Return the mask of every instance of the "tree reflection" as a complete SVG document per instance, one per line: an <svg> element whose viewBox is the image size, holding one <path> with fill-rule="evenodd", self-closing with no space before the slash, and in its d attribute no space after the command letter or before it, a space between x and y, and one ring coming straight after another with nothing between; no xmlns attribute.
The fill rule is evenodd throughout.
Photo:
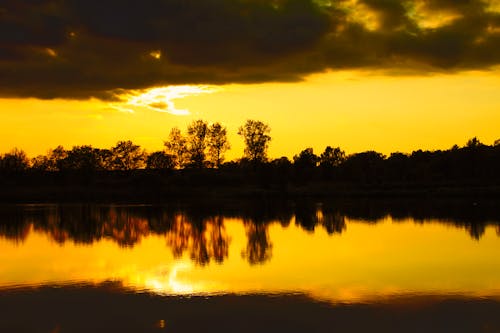
<svg viewBox="0 0 500 333"><path fill-rule="evenodd" d="M346 230L345 216L333 207L328 205L303 202L296 206L295 216L296 224L308 231L313 232L318 225L323 227L329 235L336 234L340 234Z"/></svg>
<svg viewBox="0 0 500 333"><path fill-rule="evenodd" d="M31 219L24 214L24 210L20 207L13 207L10 209L5 209L0 206L0 236L7 239L11 239L17 242L21 242L25 240L29 234L31 229Z"/></svg>
<svg viewBox="0 0 500 333"><path fill-rule="evenodd" d="M188 215L184 214L177 214L170 229L166 234L167 242L168 246L172 248L173 255L178 258L183 256L185 252L189 253L191 259L196 263L200 265L207 265L212 259L216 262L221 263L228 257L230 239L227 233L221 216L211 217L202 220L190 219Z"/></svg>
<svg viewBox="0 0 500 333"><path fill-rule="evenodd" d="M144 216L139 216L128 210L124 209L117 209L116 207L112 207L109 211L107 222L102 225L102 234L104 237L113 239L121 246L132 246L139 242L142 238L148 236L150 233L149 221Z"/></svg>
<svg viewBox="0 0 500 333"><path fill-rule="evenodd" d="M485 225L483 224L475 223L465 224L465 228L468 232L472 239L478 240L484 235L485 231Z"/></svg>
<svg viewBox="0 0 500 333"><path fill-rule="evenodd" d="M213 217L211 221L209 219L208 227L210 236L211 244L211 252L214 259L217 263L222 263L224 259L228 257L229 253L229 246L230 238L227 233L224 224L224 220L222 216Z"/></svg>
<svg viewBox="0 0 500 333"><path fill-rule="evenodd" d="M322 211L321 217L319 222L325 229L329 235L336 234L340 234L345 231L347 227L346 228L345 216L339 212L333 211Z"/></svg>
<svg viewBox="0 0 500 333"><path fill-rule="evenodd" d="M0 237L19 242L26 240L32 230L46 234L55 242L62 244L69 241L81 244L89 244L104 238L109 239L124 247L132 247L151 235L165 236L167 245L177 259L187 254L197 265L207 265L212 262L221 263L228 258L231 239L225 225L226 218L234 218L242 221L248 241L241 254L251 265L260 264L270 260L272 256L273 244L269 234L269 226L274 225L287 228L293 220L297 226L309 232L315 232L318 227L322 228L330 235L346 232L346 219L353 219L368 223L378 223L390 216L395 223L407 223L409 219L416 223L424 224L436 222L465 230L474 240L481 240L488 226L494 227L500 238L500 217L497 204L484 202L469 204L459 201L437 203L433 201L417 202L410 200L398 202L381 200L375 202L368 200L346 201L327 201L320 203L311 200L289 201L262 200L227 204L217 204L211 203L186 205L176 204L159 206L137 205L100 205L90 204L64 205L0 205Z"/></svg>
<svg viewBox="0 0 500 333"><path fill-rule="evenodd" d="M242 252L242 256L252 265L265 263L267 261L271 259L272 253L272 244L269 238L268 229L268 224L260 223L254 221L249 219L244 219L243 222L245 227L247 238L247 244L246 249Z"/></svg>

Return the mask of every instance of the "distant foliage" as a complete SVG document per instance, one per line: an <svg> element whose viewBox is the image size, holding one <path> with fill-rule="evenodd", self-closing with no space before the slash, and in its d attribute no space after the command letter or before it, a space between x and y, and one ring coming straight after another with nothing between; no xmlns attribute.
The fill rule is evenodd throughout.
<svg viewBox="0 0 500 333"><path fill-rule="evenodd" d="M327 146L324 151L320 156L319 161L320 166L324 167L329 168L337 167L338 166L344 162L346 158L346 155L344 151L339 147L332 148L331 146Z"/></svg>
<svg viewBox="0 0 500 333"><path fill-rule="evenodd" d="M320 159L317 155L314 154L313 149L314 148L305 148L299 155L295 155L293 158L294 164L297 168L302 169L312 169L316 167L317 166Z"/></svg>
<svg viewBox="0 0 500 333"><path fill-rule="evenodd" d="M175 168L175 157L166 153L162 151L152 152L147 158L146 163L146 169L153 170L171 170Z"/></svg>
<svg viewBox="0 0 500 333"><path fill-rule="evenodd" d="M3 155L0 160L0 170L10 173L17 173L25 171L29 166L29 161L25 152L17 148L13 148L10 152Z"/></svg>
<svg viewBox="0 0 500 333"><path fill-rule="evenodd" d="M88 145L78 146L73 147L70 151L67 151L66 157L59 161L59 170L64 171L96 171L105 169L105 164L103 160L99 149Z"/></svg>
<svg viewBox="0 0 500 333"><path fill-rule="evenodd" d="M479 147L483 145L479 140L477 137L473 137L467 141L466 147L469 148L475 148Z"/></svg>

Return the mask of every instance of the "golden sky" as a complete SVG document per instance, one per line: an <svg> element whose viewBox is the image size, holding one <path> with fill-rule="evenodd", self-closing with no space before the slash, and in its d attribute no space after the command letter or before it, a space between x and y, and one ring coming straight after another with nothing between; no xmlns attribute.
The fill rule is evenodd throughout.
<svg viewBox="0 0 500 333"><path fill-rule="evenodd" d="M88 144L102 148L113 146L117 141L130 139L150 151L161 149L170 129L175 126L185 129L187 124L196 119L222 123L227 126L232 149L226 156L231 159L243 156L242 140L235 135L238 127L249 118L269 123L271 131L270 157L291 156L310 146L319 154L328 145L341 147L349 153L374 150L387 154L394 151L410 152L415 149L448 149L454 144L462 145L474 135L488 145L500 137L500 71L500 0L397 0L219 0L158 0L147 3L130 1L129 6L116 6L116 0L104 1L97 0L58 2L42 0L37 2L13 1L0 4L0 153L16 147L26 150L30 156L46 153L49 148Z"/></svg>
<svg viewBox="0 0 500 333"><path fill-rule="evenodd" d="M464 145L467 139L476 136L484 143L491 144L500 137L500 79L498 71L418 76L390 76L375 72L344 71L312 75L302 82L287 83L237 84L204 87L206 93L187 93L170 101L174 103L168 110L179 109L181 114L173 114L124 102L119 104L95 99L80 101L59 99L45 100L30 98L0 100L0 110L2 118L0 137L0 151L5 152L15 147L23 148L30 155L43 154L60 144L68 148L77 145L89 144L102 148L111 147L119 140L130 139L150 151L161 150L171 128L176 126L185 131L186 125L197 118L213 122L219 121L227 126L232 149L227 154L229 160L243 155L243 142L236 132L246 119L258 119L270 124L272 140L270 147L270 157L292 156L307 147L313 147L318 154L328 145L341 147L349 153L374 150L387 154L396 151L410 152L417 149L448 149L454 144ZM166 96L165 89L154 96Z"/></svg>

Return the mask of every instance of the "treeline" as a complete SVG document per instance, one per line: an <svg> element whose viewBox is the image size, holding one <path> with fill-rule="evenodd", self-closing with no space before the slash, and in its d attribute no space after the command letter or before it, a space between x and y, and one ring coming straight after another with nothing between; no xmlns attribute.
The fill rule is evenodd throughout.
<svg viewBox="0 0 500 333"><path fill-rule="evenodd" d="M144 169L159 170L218 168L224 163L226 151L231 148L227 138L227 129L219 123L209 124L201 119L191 122L184 135L177 127L171 130L168 140L164 142L165 150L149 153L131 141L120 141L113 147L109 149L94 148L90 145L76 146L67 151L62 145L52 149L45 155L40 155L30 160L24 151L16 148L0 157L0 172L7 173L21 173L27 171L57 172L62 171L126 171ZM254 162L266 162L268 143L271 138L268 134L270 130L269 126L259 121L248 120L239 130L246 144L245 153L245 158Z"/></svg>
<svg viewBox="0 0 500 333"><path fill-rule="evenodd" d="M250 186L283 191L293 188L323 184L355 184L379 186L385 185L438 184L463 186L475 185L500 186L500 139L492 145L483 144L476 138L469 139L463 147L457 145L447 150L426 151L420 150L409 153L393 153L387 156L375 151L369 151L348 155L339 147L327 146L323 152L317 155L312 148L306 148L291 159L284 157L269 160L267 153L271 139L269 126L261 121L249 120L237 130L245 145L243 157L239 160L226 162L224 155L230 147L227 137L227 129L219 123L210 124L200 119L189 124L184 134L179 128L173 128L164 144L164 150L149 153L131 141L121 141L109 149L101 149L90 146L76 146L69 150L60 146L30 160L22 150L16 149L0 157L0 179L27 178L31 181L45 177L53 177L58 174L85 175L87 181L89 175L97 175L102 179L118 173L123 177L135 177L139 174L156 176L154 180L149 180L149 186L179 188L183 189L200 186L215 187L225 187Z"/></svg>

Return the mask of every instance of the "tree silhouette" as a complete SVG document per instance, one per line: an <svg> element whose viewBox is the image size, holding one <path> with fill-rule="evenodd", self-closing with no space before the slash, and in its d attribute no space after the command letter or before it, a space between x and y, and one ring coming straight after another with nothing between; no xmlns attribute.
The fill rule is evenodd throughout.
<svg viewBox="0 0 500 333"><path fill-rule="evenodd" d="M207 141L208 148L209 160L215 168L216 166L218 169L224 160L224 153L231 148L227 138L227 132L226 128L219 123L214 123L209 127L208 134L208 143Z"/></svg>
<svg viewBox="0 0 500 333"><path fill-rule="evenodd" d="M466 146L468 148L476 148L484 145L479 141L480 140L476 137L473 137L467 141Z"/></svg>
<svg viewBox="0 0 500 333"><path fill-rule="evenodd" d="M94 148L89 145L82 146L76 146L72 148L72 150L68 151L65 158L57 162L59 170L68 170L91 171L102 170L105 168L102 160L100 154L100 149Z"/></svg>
<svg viewBox="0 0 500 333"><path fill-rule="evenodd" d="M293 157L294 163L295 166L300 169L311 169L316 167L319 160L318 156L314 154L313 149L314 148L305 148L300 154L296 155Z"/></svg>
<svg viewBox="0 0 500 333"><path fill-rule="evenodd" d="M111 164L113 170L128 170L139 169L144 166L145 155L140 146L134 144L129 140L127 141L119 141L111 150L112 156L112 160Z"/></svg>
<svg viewBox="0 0 500 333"><path fill-rule="evenodd" d="M319 160L320 166L325 167L329 167L329 168L338 166L345 161L346 157L345 153L340 147L332 148L331 146L327 146L324 151L320 156Z"/></svg>
<svg viewBox="0 0 500 333"><path fill-rule="evenodd" d="M378 182L382 178L383 174L382 172L385 156L380 153L373 151L368 151L351 155L350 155L342 165L343 176L350 181L371 183Z"/></svg>
<svg viewBox="0 0 500 333"><path fill-rule="evenodd" d="M67 157L68 153L64 148L63 146L59 145L54 149L49 152L48 157L48 162L47 171L56 171L61 170L61 164L63 160Z"/></svg>
<svg viewBox="0 0 500 333"><path fill-rule="evenodd" d="M188 136L187 140L189 159L190 165L196 168L203 168L205 160L205 151L207 147L207 143L208 125L205 121L201 120L195 120L189 125L187 130Z"/></svg>
<svg viewBox="0 0 500 333"><path fill-rule="evenodd" d="M24 171L29 168L29 161L25 152L17 148L13 148L9 153L4 154L0 161L0 170L7 172L11 172L16 173Z"/></svg>
<svg viewBox="0 0 500 333"><path fill-rule="evenodd" d="M187 145L186 138L182 134L180 130L176 127L173 127L169 135L169 140L164 142L164 145L168 154L174 156L175 160L175 166L178 168L182 168L186 165L187 159Z"/></svg>
<svg viewBox="0 0 500 333"><path fill-rule="evenodd" d="M31 169L37 171L48 171L49 165L49 160L47 156L43 155L39 155L33 158L32 158L30 163L31 165Z"/></svg>
<svg viewBox="0 0 500 333"><path fill-rule="evenodd" d="M271 139L270 135L270 127L266 124L260 121L252 120L247 120L245 124L239 128L238 133L240 135L243 137L245 145L244 153L244 157L248 158L252 162L265 162L267 159L267 151L269 143Z"/></svg>
<svg viewBox="0 0 500 333"><path fill-rule="evenodd" d="M170 170L175 168L175 159L173 156L166 153L162 151L152 152L147 158L146 163L146 169L155 170Z"/></svg>

